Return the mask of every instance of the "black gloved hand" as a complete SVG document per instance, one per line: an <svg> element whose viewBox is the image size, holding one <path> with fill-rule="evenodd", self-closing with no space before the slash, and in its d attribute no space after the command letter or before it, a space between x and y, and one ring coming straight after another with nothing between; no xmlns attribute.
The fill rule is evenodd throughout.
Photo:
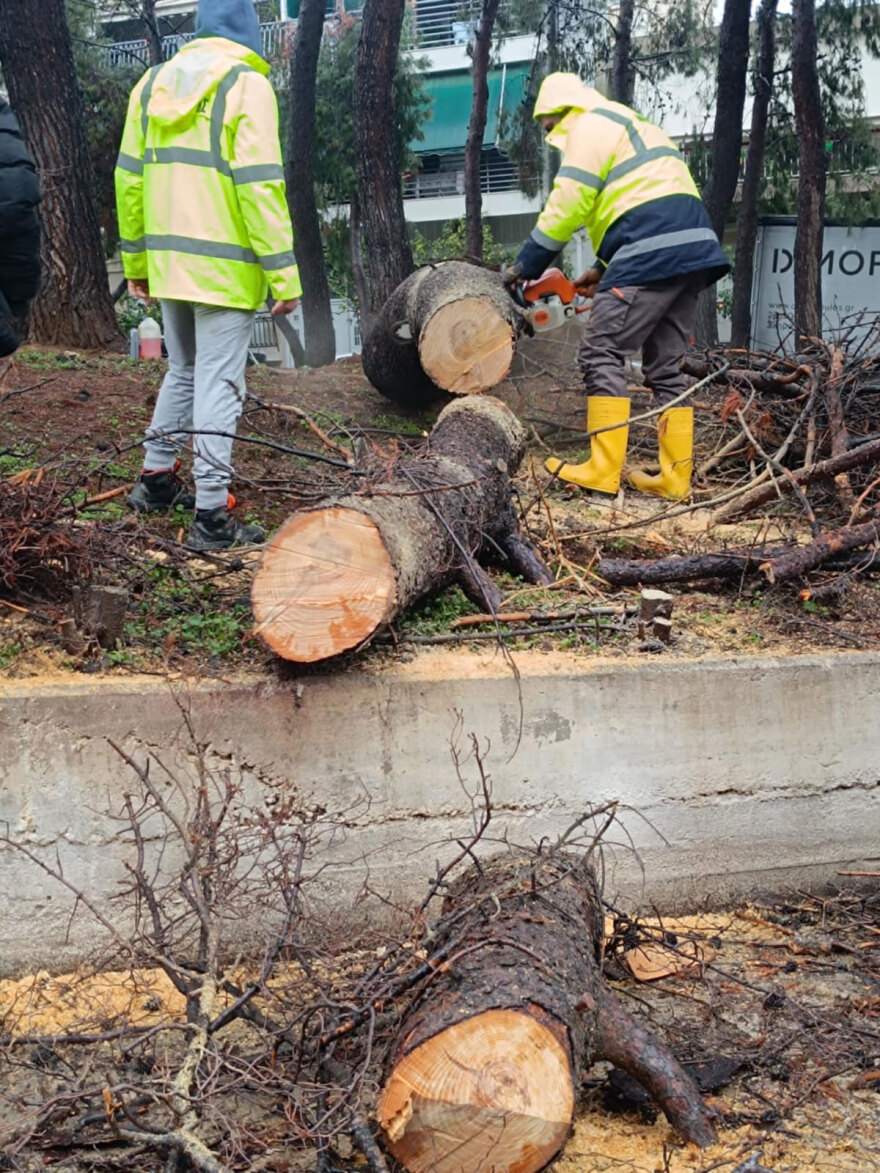
<svg viewBox="0 0 880 1173"><path fill-rule="evenodd" d="M510 291L522 280L523 268L521 263L517 262L512 265L502 269L501 275L504 286Z"/></svg>

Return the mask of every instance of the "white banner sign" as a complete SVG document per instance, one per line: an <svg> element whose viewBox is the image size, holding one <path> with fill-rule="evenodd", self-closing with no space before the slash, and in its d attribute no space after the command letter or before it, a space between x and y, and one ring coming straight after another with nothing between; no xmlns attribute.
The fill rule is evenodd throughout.
<svg viewBox="0 0 880 1173"><path fill-rule="evenodd" d="M824 337L832 339L861 318L857 333L859 337L875 326L880 310L880 227L851 228L825 227L821 268ZM793 320L795 224L768 224L758 228L752 296L752 343L755 347L774 349L791 334Z"/></svg>

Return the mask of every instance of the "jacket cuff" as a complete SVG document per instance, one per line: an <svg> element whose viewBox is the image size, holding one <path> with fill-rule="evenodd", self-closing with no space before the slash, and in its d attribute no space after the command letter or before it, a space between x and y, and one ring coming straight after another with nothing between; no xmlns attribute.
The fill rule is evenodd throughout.
<svg viewBox="0 0 880 1173"><path fill-rule="evenodd" d="M148 278L148 263L146 250L141 253L122 253L122 259L123 273L127 280L144 280Z"/></svg>
<svg viewBox="0 0 880 1173"><path fill-rule="evenodd" d="M552 264L558 259L559 255L564 247L561 243L557 250L546 248L530 238L522 247L516 259L516 263L522 266L522 275L524 279L533 279L538 277Z"/></svg>
<svg viewBox="0 0 880 1173"><path fill-rule="evenodd" d="M271 293L273 298L278 301L300 299L302 295L302 288L297 265L292 265L280 271L267 274Z"/></svg>

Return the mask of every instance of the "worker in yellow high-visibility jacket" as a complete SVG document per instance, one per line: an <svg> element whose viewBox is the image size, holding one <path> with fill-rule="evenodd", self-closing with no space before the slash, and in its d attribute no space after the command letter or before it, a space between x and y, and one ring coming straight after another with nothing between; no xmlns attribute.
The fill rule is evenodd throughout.
<svg viewBox="0 0 880 1173"><path fill-rule="evenodd" d="M260 28L252 0L198 0L195 37L168 62L147 72L132 91L115 177L124 272L133 296L160 299L169 365L146 438L144 470L128 501L138 510L151 511L182 505L197 510L186 542L193 549L216 549L265 539L259 527L240 523L229 511L235 503L230 494L232 439L245 397L244 375L254 312L266 302L269 291L276 302L272 313L292 313L301 294L285 191L275 95L267 76L270 68L262 56ZM176 456L187 432L193 432L195 498L185 492L177 473Z"/></svg>
<svg viewBox="0 0 880 1173"><path fill-rule="evenodd" d="M541 85L534 112L551 145L563 151L563 159L546 206L506 280L536 278L554 261L577 230L586 226L598 263L589 278L598 285L579 356L588 397L587 431L614 426L592 437L590 459L577 466L549 459L546 467L563 479L595 491L617 493L626 456L630 407L624 376L624 357L641 348L645 381L661 407L687 389L679 364L693 333L698 293L730 270L690 172L675 144L662 130L626 106L607 100L573 74L553 73ZM636 489L677 500L689 492L693 453L693 408L676 405L659 417L659 475L636 472L628 479Z"/></svg>

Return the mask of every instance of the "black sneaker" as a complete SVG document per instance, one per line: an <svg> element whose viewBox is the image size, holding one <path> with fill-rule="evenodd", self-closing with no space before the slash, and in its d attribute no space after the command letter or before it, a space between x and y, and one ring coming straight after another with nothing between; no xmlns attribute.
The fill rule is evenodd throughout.
<svg viewBox="0 0 880 1173"><path fill-rule="evenodd" d="M211 510L197 510L185 544L189 549L197 551L226 549L233 546L259 544L265 541L267 535L260 527L240 522L231 516L226 506L219 506Z"/></svg>
<svg viewBox="0 0 880 1173"><path fill-rule="evenodd" d="M144 470L127 498L128 502L136 511L143 512L165 511L176 507L188 510L195 509L195 496L186 490L183 482L178 475L179 461L171 469Z"/></svg>

